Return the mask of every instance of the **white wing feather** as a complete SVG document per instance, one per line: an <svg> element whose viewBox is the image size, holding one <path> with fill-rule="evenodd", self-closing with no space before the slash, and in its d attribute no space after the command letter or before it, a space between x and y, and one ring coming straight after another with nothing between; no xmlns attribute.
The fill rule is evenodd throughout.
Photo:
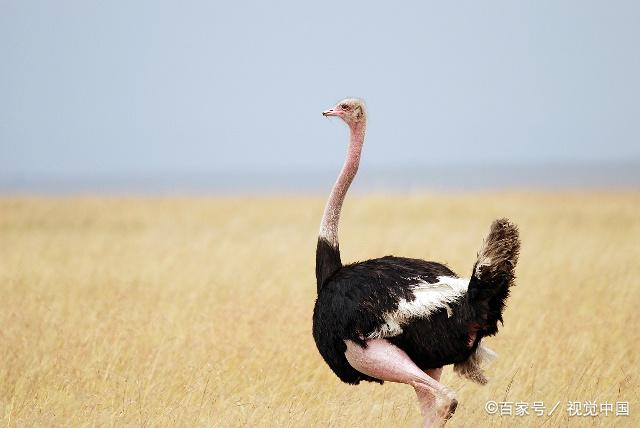
<svg viewBox="0 0 640 428"><path fill-rule="evenodd" d="M426 318L432 313L439 309L444 308L447 310L448 316L452 315L450 304L458 300L466 293L469 282L469 278L460 278L445 276L439 276L437 283L430 283L418 278L416 284L412 288L415 297L411 302L404 299L400 300L397 309L391 312L385 313L384 317L385 323L378 329L371 333L367 338L381 338L397 336L403 332L402 328L410 319Z"/></svg>

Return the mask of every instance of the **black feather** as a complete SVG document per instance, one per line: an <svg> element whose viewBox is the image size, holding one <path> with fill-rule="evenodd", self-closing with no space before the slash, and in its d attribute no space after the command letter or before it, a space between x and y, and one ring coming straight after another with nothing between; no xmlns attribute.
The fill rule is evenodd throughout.
<svg viewBox="0 0 640 428"><path fill-rule="evenodd" d="M339 246L332 246L326 239L319 237L317 242L316 257L316 268L317 290L319 294L324 282L332 275L339 270L342 266L340 255Z"/></svg>

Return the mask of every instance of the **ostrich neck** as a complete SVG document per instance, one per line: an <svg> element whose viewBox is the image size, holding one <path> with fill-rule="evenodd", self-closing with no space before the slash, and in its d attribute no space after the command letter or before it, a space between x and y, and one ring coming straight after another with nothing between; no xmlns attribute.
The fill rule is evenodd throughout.
<svg viewBox="0 0 640 428"><path fill-rule="evenodd" d="M338 228L341 210L346 194L357 172L360 160L361 152L364 141L366 123L362 121L357 124L350 126L350 140L346 159L341 171L332 190L324 211L320 229L320 238L325 238L333 248L338 248Z"/></svg>

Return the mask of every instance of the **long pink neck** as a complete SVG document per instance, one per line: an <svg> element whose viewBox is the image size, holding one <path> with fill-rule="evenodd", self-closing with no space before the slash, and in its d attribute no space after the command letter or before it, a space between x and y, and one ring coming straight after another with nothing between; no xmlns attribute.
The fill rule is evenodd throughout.
<svg viewBox="0 0 640 428"><path fill-rule="evenodd" d="M364 138L366 125L364 120L354 125L350 126L350 141L346 159L342 169L332 190L324 211L320 229L319 237L326 239L333 248L338 248L338 228L341 210L346 194L357 172L360 160L361 152L364 141Z"/></svg>

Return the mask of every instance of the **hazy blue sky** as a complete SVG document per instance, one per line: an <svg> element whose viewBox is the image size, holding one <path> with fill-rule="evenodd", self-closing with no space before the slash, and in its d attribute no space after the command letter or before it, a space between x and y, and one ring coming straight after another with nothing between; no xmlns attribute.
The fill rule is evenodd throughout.
<svg viewBox="0 0 640 428"><path fill-rule="evenodd" d="M0 177L168 174L229 170L337 168L345 154L346 130L338 121L322 118L321 111L347 95L365 98L370 116L364 160L369 167L497 162L539 163L543 162L640 160L640 3L636 1L512 1L414 2L411 6L384 2L289 1L285 2L149 1L54 1L0 0Z"/></svg>

